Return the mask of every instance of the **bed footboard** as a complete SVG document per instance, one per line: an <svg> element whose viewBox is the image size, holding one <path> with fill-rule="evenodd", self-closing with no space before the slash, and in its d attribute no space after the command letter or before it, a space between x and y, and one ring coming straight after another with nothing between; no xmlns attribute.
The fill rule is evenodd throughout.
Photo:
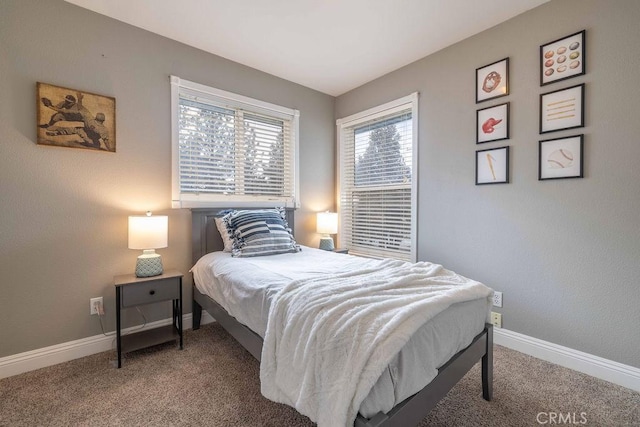
<svg viewBox="0 0 640 427"><path fill-rule="evenodd" d="M468 347L455 355L444 365L438 371L438 375L423 389L399 404L386 414L380 412L368 420L359 414L354 423L354 427L403 427L417 425L474 365L479 361L481 362L482 394L484 399L488 401L492 400L493 384L493 325L486 323L483 332L476 336ZM196 330L200 325L201 314L203 309L213 316L216 320L226 330L245 348L258 360L261 360L262 338L257 334L238 322L231 316L216 302L207 296L200 293L194 285L193 290L193 325Z"/></svg>
<svg viewBox="0 0 640 427"><path fill-rule="evenodd" d="M202 314L202 306L196 301L194 296L192 307L192 330L196 330L200 329Z"/></svg>
<svg viewBox="0 0 640 427"><path fill-rule="evenodd" d="M491 401L493 397L493 324L485 324L486 341L486 351L482 358L482 382L483 398L488 401Z"/></svg>
<svg viewBox="0 0 640 427"><path fill-rule="evenodd" d="M468 347L457 354L438 370L438 374L434 380L419 392L397 405L386 414L379 413L368 420L359 415L354 424L355 427L390 427L413 426L418 424L473 366L480 360L482 364L482 378L483 398L490 401L492 396L493 362L493 325L487 323L483 332L476 337Z"/></svg>

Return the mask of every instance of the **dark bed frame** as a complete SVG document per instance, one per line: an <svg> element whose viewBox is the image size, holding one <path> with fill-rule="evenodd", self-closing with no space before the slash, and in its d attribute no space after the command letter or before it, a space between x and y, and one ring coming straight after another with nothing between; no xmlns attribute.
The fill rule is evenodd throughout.
<svg viewBox="0 0 640 427"><path fill-rule="evenodd" d="M397 405L385 414L381 412L368 419L359 414L354 423L354 427L401 427L417 425L472 367L480 360L482 367L482 397L489 402L492 398L493 389L493 330L491 324L486 324L483 332L476 336L469 346L455 355L438 370L438 375L420 391ZM204 309L248 351L259 361L260 360L263 340L260 336L228 314L226 310L211 298L199 292L194 281L193 292L193 330L200 329L202 310ZM194 263L205 254L223 249L223 244L214 219L222 209L192 209L192 243ZM293 229L294 221L294 209L286 209L287 224Z"/></svg>

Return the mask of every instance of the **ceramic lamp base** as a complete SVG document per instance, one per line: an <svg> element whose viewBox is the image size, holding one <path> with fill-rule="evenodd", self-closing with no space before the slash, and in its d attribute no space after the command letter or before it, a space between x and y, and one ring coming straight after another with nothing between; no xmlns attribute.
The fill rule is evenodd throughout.
<svg viewBox="0 0 640 427"><path fill-rule="evenodd" d="M137 259L135 274L138 277L150 277L160 275L163 273L163 268L161 256L158 254L155 253L151 254L146 254L140 255Z"/></svg>
<svg viewBox="0 0 640 427"><path fill-rule="evenodd" d="M320 240L319 249L330 251L334 250L335 249L333 239L330 237L322 237Z"/></svg>

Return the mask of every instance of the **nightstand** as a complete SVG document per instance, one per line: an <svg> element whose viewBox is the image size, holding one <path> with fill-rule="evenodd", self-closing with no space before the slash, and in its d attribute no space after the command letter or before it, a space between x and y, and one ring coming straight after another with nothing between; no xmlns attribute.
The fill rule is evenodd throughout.
<svg viewBox="0 0 640 427"><path fill-rule="evenodd" d="M118 368L122 365L122 354L128 352L179 339L180 349L183 349L182 308L182 280L183 274L175 270L165 270L163 274L157 276L140 278L134 274L122 275L114 277L114 283L116 290L116 322ZM158 303L165 301L172 301L173 313L173 324L122 336L121 331L121 309L142 305Z"/></svg>
<svg viewBox="0 0 640 427"><path fill-rule="evenodd" d="M332 250L333 252L341 254L348 254L349 250L348 248L336 248Z"/></svg>

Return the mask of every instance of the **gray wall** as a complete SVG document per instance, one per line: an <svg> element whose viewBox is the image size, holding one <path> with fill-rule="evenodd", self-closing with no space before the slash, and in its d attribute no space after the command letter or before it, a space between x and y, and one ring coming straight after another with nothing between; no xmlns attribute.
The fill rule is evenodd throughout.
<svg viewBox="0 0 640 427"><path fill-rule="evenodd" d="M101 333L97 319L88 315L88 298L103 295L106 302L108 330L114 329L112 275L132 272L137 252L126 249L127 215L150 210L170 216L169 248L159 250L168 268L190 269L190 212L170 209L169 74L301 111L301 180L302 208L296 213L296 232L301 243L317 245L314 212L334 207L334 120L420 90L418 258L437 262L504 292L503 327L640 368L640 326L640 220L640 145L637 140L640 133L640 87L636 73L640 65L640 1L556 0L337 98L333 98L57 0L0 0L0 309L0 357ZM35 145L35 81L106 94L117 98L118 150L116 154ZM552 133L549 137L585 133L585 179L537 182L537 159L538 135L538 94L583 82L587 84L585 129ZM540 88L538 71L538 45L587 28L587 75ZM511 185L474 186L474 150L509 144L512 148ZM476 105L474 101L474 69L509 55L511 96ZM475 110L505 101L511 101L511 141L475 146ZM169 316L167 312L151 310L150 321ZM138 323L135 313L129 313L126 324Z"/></svg>
<svg viewBox="0 0 640 427"><path fill-rule="evenodd" d="M503 327L514 331L640 368L640 136L640 86L637 73L640 68L640 3L636 0L567 0L553 1L343 95L336 100L337 119L419 90L419 121L418 258L439 263L504 292ZM587 29L587 75L543 87L539 87L539 45L581 30ZM585 133L585 179L537 181L538 140ZM586 82L586 128L538 135L539 94ZM506 185L474 186L475 150L511 145L511 183ZM474 69L508 56L510 60L510 96L475 105ZM511 101L511 140L475 145L475 109Z"/></svg>
<svg viewBox="0 0 640 427"><path fill-rule="evenodd" d="M0 0L0 207L0 357L99 334L98 317L88 315L90 297L105 296L107 330L115 329L113 275L132 273L138 252L127 249L127 216L148 210L169 215L169 247L161 250L165 266L187 272L191 265L190 210L170 210L170 75L300 110L301 207L296 214L296 234L301 243L318 245L314 212L334 208L334 98L57 0ZM117 153L110 153L36 145L36 81L113 96L117 107ZM170 317L169 309L147 310L150 321ZM126 325L139 323L136 311L127 314ZM184 294L189 299L191 279L188 274Z"/></svg>

